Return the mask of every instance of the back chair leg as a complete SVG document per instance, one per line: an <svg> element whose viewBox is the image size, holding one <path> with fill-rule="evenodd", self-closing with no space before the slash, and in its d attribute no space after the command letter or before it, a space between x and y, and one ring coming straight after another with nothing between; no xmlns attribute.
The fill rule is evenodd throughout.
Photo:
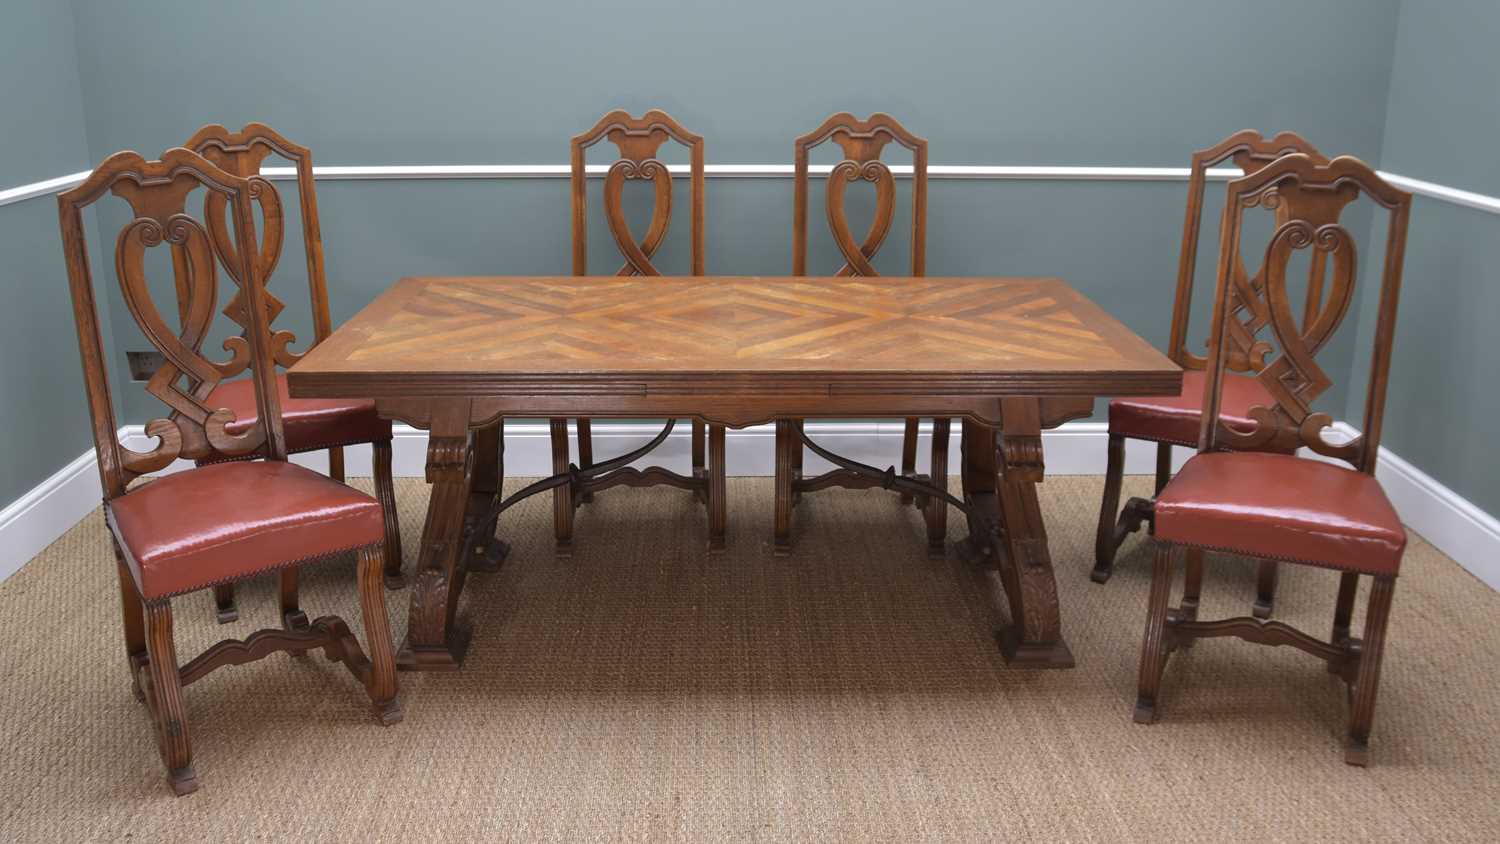
<svg viewBox="0 0 1500 844"><path fill-rule="evenodd" d="M149 663L150 707L155 725L160 753L173 791L180 797L197 790L198 782L191 761L190 738L174 641L172 613L169 601L163 600L144 604L144 626Z"/></svg>
<svg viewBox="0 0 1500 844"><path fill-rule="evenodd" d="M310 622L304 611L300 608L299 593L300 569L296 566L290 566L280 570L278 574L279 586L279 600L283 629L290 631L305 631L311 628ZM289 649L289 653L298 656L305 654L305 650Z"/></svg>
<svg viewBox="0 0 1500 844"><path fill-rule="evenodd" d="M112 538L117 564L118 585L121 597L123 638L134 694L139 702L145 700L139 670L148 658L147 653L142 602L118 544Z"/></svg>
<svg viewBox="0 0 1500 844"><path fill-rule="evenodd" d="M328 450L329 464L329 477L341 483L346 482L344 455L343 447L333 447Z"/></svg>
<svg viewBox="0 0 1500 844"><path fill-rule="evenodd" d="M1173 476L1171 470L1173 447L1171 443L1162 442L1157 444L1157 449L1155 473L1155 495L1159 496Z"/></svg>
<svg viewBox="0 0 1500 844"><path fill-rule="evenodd" d="M1096 536L1095 564L1090 577L1095 583L1106 583L1111 576L1117 545L1115 537L1123 475L1125 450L1125 436L1111 433L1108 438L1108 455L1103 496Z"/></svg>
<svg viewBox="0 0 1500 844"><path fill-rule="evenodd" d="M801 419L792 420L793 430L789 435L792 439L789 447L791 451L791 473L790 477L794 480L799 480L803 477L804 461L804 448L802 444L801 437L805 429L805 420ZM794 491L790 500L793 507L800 502L801 494Z"/></svg>
<svg viewBox="0 0 1500 844"><path fill-rule="evenodd" d="M1132 717L1136 723L1153 723L1157 718L1156 703L1167 654L1165 642L1169 595L1172 582L1171 566L1174 547L1164 543L1157 543L1154 554L1153 575L1146 628L1139 668L1138 697Z"/></svg>
<svg viewBox="0 0 1500 844"><path fill-rule="evenodd" d="M1261 560L1258 567L1257 578L1257 596L1252 609L1252 615L1257 618L1264 619L1270 618L1274 609L1275 594L1279 577L1279 564L1272 560Z"/></svg>
<svg viewBox="0 0 1500 844"><path fill-rule="evenodd" d="M377 548L366 548L359 551L358 585L362 616L369 651L370 671L366 687L376 719L383 725L389 726L402 720L403 715L399 702L394 652L382 584L383 553Z"/></svg>
<svg viewBox="0 0 1500 844"><path fill-rule="evenodd" d="M1204 550L1196 547L1189 547L1184 550L1185 564L1185 571L1183 595L1179 608L1179 617L1185 622L1197 621L1199 608L1204 566ZM1195 639L1188 638L1180 644L1185 649L1193 646Z"/></svg>
<svg viewBox="0 0 1500 844"><path fill-rule="evenodd" d="M230 583L213 587L213 592L215 604L217 621L220 625L237 621L239 616L236 602L234 585Z"/></svg>
<svg viewBox="0 0 1500 844"><path fill-rule="evenodd" d="M553 494L554 506L554 527L556 548L559 554L566 555L571 551L573 528L574 502L575 491L571 485L556 487ZM568 439L567 419L550 419L550 428L554 475L568 472L570 448Z"/></svg>
<svg viewBox="0 0 1500 844"><path fill-rule="evenodd" d="M374 484L378 501L381 505L384 523L383 570L383 580L388 589L400 589L406 584L402 573L403 563L398 514L395 501L392 471L393 448L390 440L372 443Z"/></svg>
<svg viewBox="0 0 1500 844"><path fill-rule="evenodd" d="M697 477L703 477L707 470L706 457L706 429L704 423L698 420L693 420L691 424L691 454L692 476Z"/></svg>
<svg viewBox="0 0 1500 844"><path fill-rule="evenodd" d="M591 420L581 418L576 420L579 460L579 468L584 469L591 468L594 464L592 446ZM578 504L593 502L593 493L585 491L578 496Z"/></svg>
<svg viewBox="0 0 1500 844"><path fill-rule="evenodd" d="M930 483L939 488L946 488L948 479L948 456L951 420L946 418L934 418L932 432ZM929 496L925 513L929 555L942 556L945 552L948 502L935 496Z"/></svg>
<svg viewBox="0 0 1500 844"><path fill-rule="evenodd" d="M1358 587L1359 574L1352 572L1346 572L1341 575L1336 603L1331 640L1333 644L1342 646L1349 640L1352 615ZM1330 671L1336 671L1335 667L1330 663Z"/></svg>
<svg viewBox="0 0 1500 844"><path fill-rule="evenodd" d="M1368 740L1372 724L1379 682L1386 630L1393 595L1395 578L1391 576L1374 577L1370 593L1359 665L1352 695L1348 734L1345 745L1345 763L1362 767L1368 764L1369 755Z"/></svg>
<svg viewBox="0 0 1500 844"><path fill-rule="evenodd" d="M909 477L916 472L916 459L919 422L919 418L906 418L902 444L902 464L901 475ZM900 500L903 505L911 505L915 501L912 493L903 490L900 494Z"/></svg>

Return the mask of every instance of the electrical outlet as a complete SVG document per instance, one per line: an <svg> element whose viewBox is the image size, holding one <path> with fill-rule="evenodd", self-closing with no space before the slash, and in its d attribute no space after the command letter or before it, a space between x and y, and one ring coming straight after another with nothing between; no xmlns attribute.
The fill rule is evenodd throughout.
<svg viewBox="0 0 1500 844"><path fill-rule="evenodd" d="M126 351L128 367L132 381L141 382L149 380L166 362L165 356L157 351Z"/></svg>

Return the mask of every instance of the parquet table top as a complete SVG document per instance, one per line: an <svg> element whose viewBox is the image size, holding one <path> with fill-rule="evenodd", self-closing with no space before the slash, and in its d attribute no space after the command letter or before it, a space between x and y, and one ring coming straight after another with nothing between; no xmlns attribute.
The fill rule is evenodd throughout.
<svg viewBox="0 0 1500 844"><path fill-rule="evenodd" d="M316 396L431 395L485 389L506 392L629 380L647 389L694 384L703 389L826 381L835 392L840 383L881 391L1055 395L1130 395L1176 393L1181 371L1170 360L1061 280L1048 278L566 277L404 278L320 344L290 371L293 394Z"/></svg>

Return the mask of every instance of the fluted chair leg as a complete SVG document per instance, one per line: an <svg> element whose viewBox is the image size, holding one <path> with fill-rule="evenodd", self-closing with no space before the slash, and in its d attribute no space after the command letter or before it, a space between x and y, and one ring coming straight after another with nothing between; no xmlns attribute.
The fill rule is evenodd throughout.
<svg viewBox="0 0 1500 844"><path fill-rule="evenodd" d="M384 556L379 548L366 548L359 552L357 582L370 663L370 671L366 684L366 691L371 701L373 714L382 725L389 726L402 720L403 714L399 703L394 651L382 585Z"/></svg>
<svg viewBox="0 0 1500 844"><path fill-rule="evenodd" d="M199 785L192 763L190 738L175 647L172 613L169 601L162 600L144 604L144 625L148 658L150 707L158 740L159 751L174 793L182 796L196 791Z"/></svg>
<svg viewBox="0 0 1500 844"><path fill-rule="evenodd" d="M558 553L565 555L571 552L573 529L574 503L575 490L569 484L555 488L553 492L555 545ZM550 419L550 428L553 464L553 473L560 474L568 471L570 452L566 419Z"/></svg>
<svg viewBox="0 0 1500 844"><path fill-rule="evenodd" d="M1116 527L1120 506L1119 502L1123 478L1125 447L1125 437L1110 432L1108 440L1108 453L1103 496L1096 536L1095 564L1090 577L1095 583L1106 583L1111 576L1117 547L1116 537Z"/></svg>
<svg viewBox="0 0 1500 844"><path fill-rule="evenodd" d="M946 488L948 477L948 456L951 420L946 418L934 418L931 448L931 483L938 488ZM929 555L940 556L945 553L948 503L940 498L930 495L924 515L926 523Z"/></svg>
<svg viewBox="0 0 1500 844"><path fill-rule="evenodd" d="M403 562L398 513L395 500L392 463L393 451L391 440L372 443L374 484L377 499L381 505L384 523L383 570L383 581L388 589L400 589L406 584L402 571Z"/></svg>
<svg viewBox="0 0 1500 844"><path fill-rule="evenodd" d="M901 474L908 477L914 474L916 470L916 458L918 441L919 425L920 420L916 418L906 418L902 444L902 463ZM900 491L900 500L903 505L909 505L914 503L914 497L912 493L905 491Z"/></svg>
<svg viewBox="0 0 1500 844"><path fill-rule="evenodd" d="M1372 725L1381 669L1387 623L1393 596L1395 578L1391 576L1374 577L1370 593L1359 664L1351 700L1351 711L1345 747L1345 763L1364 767L1369 762L1369 735Z"/></svg>
<svg viewBox="0 0 1500 844"><path fill-rule="evenodd" d="M1153 723L1157 717L1156 705L1161 680L1168 654L1166 646L1166 627L1168 616L1168 602L1172 579L1171 565L1174 551L1173 546L1159 542L1155 549L1151 589L1148 607L1148 615L1139 668L1138 696L1133 715L1135 723Z"/></svg>

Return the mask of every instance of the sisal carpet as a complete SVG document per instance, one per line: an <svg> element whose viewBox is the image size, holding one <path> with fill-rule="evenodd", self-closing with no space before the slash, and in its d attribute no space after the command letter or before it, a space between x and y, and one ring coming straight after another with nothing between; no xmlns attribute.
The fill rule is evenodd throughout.
<svg viewBox="0 0 1500 844"><path fill-rule="evenodd" d="M990 637L990 621L957 560L928 560L918 515L881 490L807 495L798 513L797 553L785 560L770 555L771 481L730 480L730 551L714 558L702 553L705 519L690 497L676 490L611 490L579 514L576 556L558 561L550 551L550 498L532 498L502 521L515 550L501 573L471 577L465 605L476 634L462 673L402 675L405 722L384 730L368 718L364 695L340 665L283 656L215 673L186 691L200 792L175 800L165 783L144 709L133 700L121 651L113 567L100 514L88 518L0 587L0 673L7 687L0 718L0 840L693 840L1289 840L1500 839L1500 703L1495 675L1500 597L1416 537L1395 600L1370 769L1341 764L1342 685L1303 653L1214 639L1173 657L1163 688L1162 723L1148 727L1130 722L1150 563L1143 540L1128 542L1113 582L1101 587L1087 581L1100 480L1057 476L1041 486L1075 670L1039 672L1007 670ZM275 622L270 581L241 588L242 622L215 626L208 592L178 600L177 628L183 659L221 637ZM1323 635L1331 619L1335 575L1289 568L1284 572L1277 616ZM1253 569L1241 560L1211 562L1203 617L1244 613L1253 592ZM357 620L349 562L306 575L303 608ZM398 482L408 568L412 565L428 487L416 479ZM388 593L397 640L405 630L405 592ZM1132 478L1125 494L1146 494L1146 478Z"/></svg>

